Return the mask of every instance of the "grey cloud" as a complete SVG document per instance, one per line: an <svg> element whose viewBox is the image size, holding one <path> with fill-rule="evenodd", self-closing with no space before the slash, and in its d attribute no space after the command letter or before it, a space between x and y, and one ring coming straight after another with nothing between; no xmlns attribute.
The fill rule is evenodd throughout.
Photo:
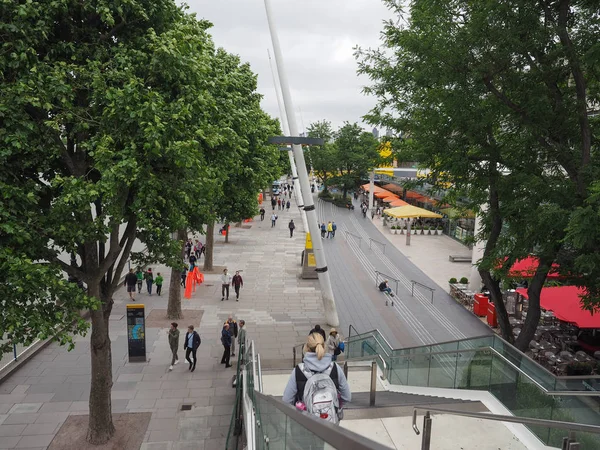
<svg viewBox="0 0 600 450"><path fill-rule="evenodd" d="M331 120L335 127L346 121L360 121L362 116L375 104L375 100L364 96L360 90L369 81L356 75L356 62L352 55L354 46L377 47L383 20L390 19L391 14L380 0L271 0L295 107L302 110L304 124L323 119ZM210 31L217 46L223 46L227 51L240 55L241 59L250 63L254 72L258 74L258 90L264 96L262 105L269 114L279 118L278 110L266 48L272 49L263 0L189 0L190 11L197 13L198 17L207 19L215 25ZM302 118L297 114L298 124Z"/></svg>

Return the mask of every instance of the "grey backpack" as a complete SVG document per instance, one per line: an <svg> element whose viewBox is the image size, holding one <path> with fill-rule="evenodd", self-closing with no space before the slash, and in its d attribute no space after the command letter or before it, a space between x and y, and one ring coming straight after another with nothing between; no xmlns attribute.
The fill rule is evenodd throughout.
<svg viewBox="0 0 600 450"><path fill-rule="evenodd" d="M296 380L298 388L298 399L303 401L306 407L308 413L325 420L333 424L339 423L338 410L339 410L338 387L337 365L333 362L324 372L313 372L305 367L303 362L296 367Z"/></svg>

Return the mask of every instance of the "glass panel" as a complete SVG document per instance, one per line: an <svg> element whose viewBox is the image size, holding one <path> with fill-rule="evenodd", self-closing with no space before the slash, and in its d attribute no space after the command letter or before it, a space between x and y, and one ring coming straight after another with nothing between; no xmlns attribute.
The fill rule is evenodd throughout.
<svg viewBox="0 0 600 450"><path fill-rule="evenodd" d="M410 361L409 363L410 365L408 373L408 380L407 384L411 386L428 386L428 381L430 366L431 359L429 355L425 354L415 354L408 357Z"/></svg>
<svg viewBox="0 0 600 450"><path fill-rule="evenodd" d="M410 357L400 356L402 357L397 357L391 358L391 367L389 380L390 384L395 384L408 385L408 377L410 362Z"/></svg>
<svg viewBox="0 0 600 450"><path fill-rule="evenodd" d="M475 351L467 351L459 352L456 382L456 387L462 389L488 390L490 385L490 381L492 370L492 351L488 349L483 349Z"/></svg>
<svg viewBox="0 0 600 450"><path fill-rule="evenodd" d="M449 353L438 355L434 354L430 355L430 367L427 385L431 387L448 388L454 388L454 384L456 369L456 363L457 353Z"/></svg>
<svg viewBox="0 0 600 450"><path fill-rule="evenodd" d="M458 350L469 349L475 349L487 347L491 347L494 341L494 336L487 336L485 337L475 338L466 340L458 341Z"/></svg>

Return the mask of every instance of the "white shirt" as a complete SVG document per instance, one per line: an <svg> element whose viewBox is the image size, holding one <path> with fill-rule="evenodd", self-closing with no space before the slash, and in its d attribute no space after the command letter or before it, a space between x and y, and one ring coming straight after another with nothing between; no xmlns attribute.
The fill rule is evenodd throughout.
<svg viewBox="0 0 600 450"><path fill-rule="evenodd" d="M232 276L229 274L224 274L221 276L222 284L230 284L232 279Z"/></svg>

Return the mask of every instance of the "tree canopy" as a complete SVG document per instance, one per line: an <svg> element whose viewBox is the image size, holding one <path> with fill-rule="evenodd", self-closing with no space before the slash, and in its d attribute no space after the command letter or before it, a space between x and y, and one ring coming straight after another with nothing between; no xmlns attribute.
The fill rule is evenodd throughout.
<svg viewBox="0 0 600 450"><path fill-rule="evenodd" d="M369 76L373 83L364 90L378 98L378 104L366 117L370 122L396 130L409 138L403 142L401 153L431 169L433 183L452 183L449 198L467 197L483 219L483 228L478 238L486 243L484 256L479 265L480 273L496 304L504 337L512 341L512 334L500 292L500 284L514 260L533 254L540 258L540 265L529 286L530 312L516 345L524 349L528 344L539 320L539 294L552 263L558 261L571 282L588 287L587 306L598 305L598 287L587 275L598 270L592 250L598 236L590 230L590 215L597 214L597 205L591 190L599 168L597 147L598 117L593 111L598 104L599 84L597 34L600 28L600 20L592 2L531 2L516 0L500 3L492 1L413 1L405 11L399 2L385 1L400 17L400 23L386 22L383 34L383 50L358 51L359 71Z"/></svg>
<svg viewBox="0 0 600 450"><path fill-rule="evenodd" d="M0 210L0 328L7 333L2 350L15 343L27 343L36 338L52 337L64 343L71 342L71 333L84 333L87 324L78 316L82 308L91 308L91 341L92 377L88 441L104 443L114 434L110 409L110 389L112 385L111 353L108 329L114 295L131 252L143 246L152 261L174 264L179 258L182 243L172 239L172 231L198 226L200 220L213 214L211 199L223 192L222 167L244 178L249 189L272 175L268 170L277 158L277 150L265 145L265 137L274 131L274 122L260 110L255 78L248 67L222 49L216 50L208 33L209 23L195 18L170 0L116 2L59 0L51 2L1 2L0 8L2 43L0 113L0 192L3 200ZM85 291L68 282L67 276L84 283Z"/></svg>

